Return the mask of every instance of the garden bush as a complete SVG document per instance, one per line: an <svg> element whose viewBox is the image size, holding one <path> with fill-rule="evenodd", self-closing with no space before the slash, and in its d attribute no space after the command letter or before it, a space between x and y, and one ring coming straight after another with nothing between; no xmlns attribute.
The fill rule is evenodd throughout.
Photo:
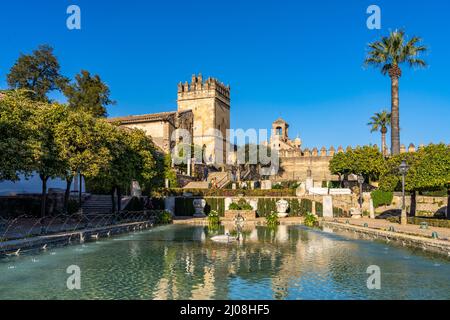
<svg viewBox="0 0 450 320"><path fill-rule="evenodd" d="M373 200L373 204L375 208L377 208L383 206L387 206L391 204L393 199L393 193L380 190L376 190L371 193L371 196Z"/></svg>
<svg viewBox="0 0 450 320"><path fill-rule="evenodd" d="M274 212L272 212L266 216L266 224L267 226L272 228L277 226L278 225L279 225L278 215Z"/></svg>
<svg viewBox="0 0 450 320"><path fill-rule="evenodd" d="M234 202L230 204L229 209L230 210L253 210L253 207L249 204L247 203L245 199L241 199L236 203Z"/></svg>
<svg viewBox="0 0 450 320"><path fill-rule="evenodd" d="M310 213L309 213L305 216L304 223L305 225L309 227L313 227L318 225L318 221L316 216Z"/></svg>
<svg viewBox="0 0 450 320"><path fill-rule="evenodd" d="M154 221L158 224L168 224L172 223L172 216L170 212L163 210L162 210L158 212L156 216L156 221Z"/></svg>
<svg viewBox="0 0 450 320"><path fill-rule="evenodd" d="M212 210L208 215L208 223L211 225L215 225L220 224L220 218L218 212L214 210Z"/></svg>

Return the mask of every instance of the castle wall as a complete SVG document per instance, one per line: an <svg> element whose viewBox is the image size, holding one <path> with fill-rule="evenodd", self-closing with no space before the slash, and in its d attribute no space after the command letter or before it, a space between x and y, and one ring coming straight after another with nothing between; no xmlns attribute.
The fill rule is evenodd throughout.
<svg viewBox="0 0 450 320"><path fill-rule="evenodd" d="M319 185L323 181L339 181L338 177L330 173L329 168L329 163L332 157L328 156L319 156L315 157L311 156L306 157L304 156L297 156L295 157L280 157L280 169L278 175L273 176L271 180L278 181L305 181L308 176L308 170L311 170L311 175L314 181Z"/></svg>
<svg viewBox="0 0 450 320"><path fill-rule="evenodd" d="M140 129L144 131L146 135L151 137L156 146L157 146L161 149L166 153L170 153L170 139L171 135L175 128L167 121L159 121L155 122L140 123L130 124L125 124L121 126L133 129Z"/></svg>

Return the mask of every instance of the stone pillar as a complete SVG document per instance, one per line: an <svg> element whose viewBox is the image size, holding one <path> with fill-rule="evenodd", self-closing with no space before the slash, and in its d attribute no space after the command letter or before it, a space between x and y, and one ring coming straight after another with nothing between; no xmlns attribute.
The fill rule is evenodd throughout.
<svg viewBox="0 0 450 320"><path fill-rule="evenodd" d="M332 218L333 216L333 201L332 196L324 196L323 199L323 217L326 218Z"/></svg>
<svg viewBox="0 0 450 320"><path fill-rule="evenodd" d="M232 199L233 198L228 197L226 199L225 197L224 204L225 210L229 210L229 207L232 202L233 202Z"/></svg>
<svg viewBox="0 0 450 320"><path fill-rule="evenodd" d="M375 212L373 203L373 199L370 199L369 204L369 209L370 219L375 219Z"/></svg>
<svg viewBox="0 0 450 320"><path fill-rule="evenodd" d="M191 164L191 159L187 159L187 176L191 176L191 166L192 162Z"/></svg>

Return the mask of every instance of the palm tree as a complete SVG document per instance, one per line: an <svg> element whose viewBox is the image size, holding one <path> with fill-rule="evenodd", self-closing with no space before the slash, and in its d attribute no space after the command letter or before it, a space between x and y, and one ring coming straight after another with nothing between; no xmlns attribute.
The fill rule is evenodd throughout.
<svg viewBox="0 0 450 320"><path fill-rule="evenodd" d="M381 149L382 147L382 152L383 156L387 157L386 135L388 129L387 129L391 124L391 114L389 113L385 110L381 111L383 112L378 112L374 114L375 115L370 118L370 122L367 124L372 127L371 128L371 133L379 131L381 132L382 140Z"/></svg>
<svg viewBox="0 0 450 320"><path fill-rule="evenodd" d="M420 44L421 38L414 36L408 42L403 30L391 32L389 36L384 36L379 40L369 44L369 53L365 60L365 64L380 68L383 75L389 74L391 81L391 150L393 155L400 153L400 137L399 114L399 79L402 74L400 67L401 64L406 63L411 67L426 67L426 62L420 58L420 54L426 52L427 48Z"/></svg>

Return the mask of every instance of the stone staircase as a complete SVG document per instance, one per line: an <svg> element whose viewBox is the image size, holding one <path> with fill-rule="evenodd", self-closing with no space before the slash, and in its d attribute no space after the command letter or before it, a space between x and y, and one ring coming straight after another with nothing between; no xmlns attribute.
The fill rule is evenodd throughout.
<svg viewBox="0 0 450 320"><path fill-rule="evenodd" d="M190 182L182 188L185 189L209 189L210 185L209 182L205 181L193 181L195 182Z"/></svg>
<svg viewBox="0 0 450 320"><path fill-rule="evenodd" d="M109 195L91 195L90 197L83 202L82 207L83 214L108 213L111 213L112 209L112 205L111 196Z"/></svg>
<svg viewBox="0 0 450 320"><path fill-rule="evenodd" d="M112 203L110 195L91 195L83 202L82 206L83 214L96 214L96 213L100 214L111 213L112 209ZM121 207L122 211L125 208L132 198L131 196L123 196L121 200ZM116 201L117 203L117 198Z"/></svg>
<svg viewBox="0 0 450 320"><path fill-rule="evenodd" d="M227 186L230 181L231 181L229 176L228 172L214 172L208 175L208 182L211 183L212 183L215 178L216 184L218 189L221 189Z"/></svg>
<svg viewBox="0 0 450 320"><path fill-rule="evenodd" d="M214 181L215 181L217 188L220 189L226 187L231 180L230 179L228 172L211 172L208 176L208 181L197 181L188 183L184 188L185 189L208 189L212 187L213 180Z"/></svg>

